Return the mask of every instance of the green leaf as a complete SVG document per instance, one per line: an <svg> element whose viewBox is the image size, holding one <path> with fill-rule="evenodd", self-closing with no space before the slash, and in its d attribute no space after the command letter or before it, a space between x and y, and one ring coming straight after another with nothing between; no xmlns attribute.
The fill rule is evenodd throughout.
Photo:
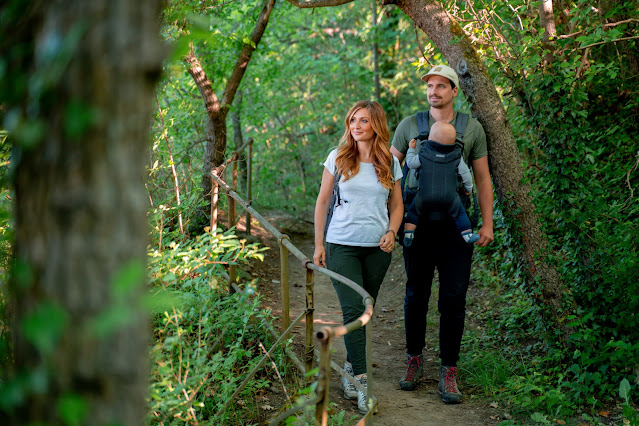
<svg viewBox="0 0 639 426"><path fill-rule="evenodd" d="M120 268L113 279L112 284L113 291L115 296L121 298L131 293L131 291L143 285L145 277L145 269L142 261L138 260L131 260Z"/></svg>
<svg viewBox="0 0 639 426"><path fill-rule="evenodd" d="M57 410L60 417L66 425L77 425L84 424L89 408L86 398L76 394L66 394L61 396L57 403Z"/></svg>
<svg viewBox="0 0 639 426"><path fill-rule="evenodd" d="M115 306L109 308L105 311L97 316L87 323L87 329L90 334L98 338L102 338L111 335L124 326L130 323L134 317L134 310L132 307L124 306Z"/></svg>
<svg viewBox="0 0 639 426"><path fill-rule="evenodd" d="M14 132L14 136L17 144L27 150L35 148L43 139L46 133L47 125L43 119L36 119L35 120L25 121L21 122Z"/></svg>
<svg viewBox="0 0 639 426"><path fill-rule="evenodd" d="M621 382L619 388L619 395L625 402L627 405L629 402L629 398L630 386L629 382L625 377Z"/></svg>
<svg viewBox="0 0 639 426"><path fill-rule="evenodd" d="M98 116L97 109L78 100L72 100L66 105L65 112L65 116L64 127L65 133L70 139L77 140L87 132L89 128L95 124Z"/></svg>
<svg viewBox="0 0 639 426"><path fill-rule="evenodd" d="M68 313L62 308L49 301L39 304L22 322L22 330L25 336L38 350L44 354L49 354L53 351L69 322Z"/></svg>

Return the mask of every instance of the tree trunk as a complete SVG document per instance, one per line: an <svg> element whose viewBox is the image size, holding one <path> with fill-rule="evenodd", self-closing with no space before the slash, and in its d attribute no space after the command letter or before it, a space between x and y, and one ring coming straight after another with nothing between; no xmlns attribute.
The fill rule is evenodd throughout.
<svg viewBox="0 0 639 426"><path fill-rule="evenodd" d="M431 0L389 0L385 4L394 4L407 14L431 39L441 51L451 67L457 70L461 87L471 107L473 114L483 126L487 135L490 167L498 198L506 214L513 222L511 233L520 240L531 283L539 282L541 289L540 300L546 308L545 311L549 316L548 326L562 328L564 332L570 332L561 326L572 305L570 295L556 270L547 261L547 239L540 227L539 220L529 193L529 187L523 183L523 174L521 163L515 140L500 98L480 58L462 29L447 13L438 2ZM531 289L531 293L536 294L535 289Z"/></svg>
<svg viewBox="0 0 639 426"><path fill-rule="evenodd" d="M211 173L214 167L222 164L227 143L226 136L226 116L228 112L228 106L223 107L213 89L211 83L206 74L198 58L192 52L185 57L185 61L188 65L188 71L195 82L203 99L208 118L206 136L207 141L204 162L204 168L201 183L203 195L206 201L204 211L210 211L212 187Z"/></svg>
<svg viewBox="0 0 639 426"><path fill-rule="evenodd" d="M372 27L373 37L372 50L373 54L374 74L374 82L376 101L381 103L381 91L380 76L379 67L378 52L377 33L378 35L377 26L377 0L372 0Z"/></svg>
<svg viewBox="0 0 639 426"><path fill-rule="evenodd" d="M13 16L17 31L0 34L0 44L24 55L23 61L10 77L41 83L24 89L25 97L11 99L5 103L6 112L23 112L22 124L47 128L42 137L29 147L23 132L14 131L15 236L14 253L16 268L10 282L15 374L29 374L32 380L40 380L38 389L25 388L25 397L9 422L17 424L63 424L58 407L75 395L82 398L87 405L86 417L78 419L77 424L143 424L147 413L145 397L148 385L148 348L150 333L147 317L140 304L140 296L145 294L144 283L148 225L146 218L148 198L145 188L145 160L154 85L161 71L162 49L159 37L160 0L70 0L38 1L12 0L12 4L35 11L35 16ZM121 315L98 326L96 322L119 309ZM15 95L21 87L13 81Z"/></svg>
<svg viewBox="0 0 639 426"><path fill-rule="evenodd" d="M553 44L549 38L556 36L556 29L553 11L553 5L552 0L540 0L540 23L544 31L543 36L543 45L547 52L545 53L546 63L549 64L553 62Z"/></svg>
<svg viewBox="0 0 639 426"><path fill-rule="evenodd" d="M188 70L195 82L203 98L209 121L207 136L207 144L202 181L203 196L206 200L207 211L215 212L217 207L211 204L212 183L211 176L212 170L223 163L227 144L227 132L226 119L229 109L250 61L252 55L260 41L266 28L276 0L265 0L253 31L250 38L252 43L245 43L242 47L234 68L224 90L221 100L218 99L199 61L192 51L184 60L189 66Z"/></svg>
<svg viewBox="0 0 639 426"><path fill-rule="evenodd" d="M232 117L234 140L234 150L238 150L244 142L242 134L241 114L242 98L242 92L240 91L237 96L235 102L236 107ZM247 167L246 159L247 155L245 151L244 151L239 154L238 163L238 185L237 192L240 194L244 194L246 189L246 181Z"/></svg>

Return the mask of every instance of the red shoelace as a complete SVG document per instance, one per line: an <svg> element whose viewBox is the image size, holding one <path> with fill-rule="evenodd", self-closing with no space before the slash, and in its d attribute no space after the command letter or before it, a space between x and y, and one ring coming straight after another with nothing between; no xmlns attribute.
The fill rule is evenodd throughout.
<svg viewBox="0 0 639 426"><path fill-rule="evenodd" d="M457 367L451 367L446 370L444 378L446 392L455 393L459 393L456 385Z"/></svg>
<svg viewBox="0 0 639 426"><path fill-rule="evenodd" d="M418 356L414 356L409 359L408 364L407 372L406 376L406 380L411 381L414 377L419 367L423 362Z"/></svg>

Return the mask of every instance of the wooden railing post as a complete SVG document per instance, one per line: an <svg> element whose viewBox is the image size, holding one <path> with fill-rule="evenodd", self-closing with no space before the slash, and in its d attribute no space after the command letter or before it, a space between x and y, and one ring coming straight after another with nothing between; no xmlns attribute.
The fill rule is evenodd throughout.
<svg viewBox="0 0 639 426"><path fill-rule="evenodd" d="M248 152L247 159L247 175L246 179L247 183L247 202L250 207L252 200L251 195L252 197L252 157L253 139L249 138ZM249 211L247 209L246 214L246 234L249 235L251 234L251 216Z"/></svg>

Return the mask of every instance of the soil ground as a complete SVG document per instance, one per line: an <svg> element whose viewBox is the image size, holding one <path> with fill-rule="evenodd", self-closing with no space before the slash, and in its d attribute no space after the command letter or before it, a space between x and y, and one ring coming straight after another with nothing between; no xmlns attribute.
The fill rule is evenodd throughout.
<svg viewBox="0 0 639 426"><path fill-rule="evenodd" d="M373 420L377 425L494 425L503 420L498 409L491 406L490 402L474 396L471 388L465 385L463 375L458 386L465 397L461 405L444 405L437 392L439 364L437 348L438 344L438 318L436 304L438 287L435 281L429 311L427 338L427 347L425 351L424 380L416 391L408 392L400 390L398 382L405 370L405 348L403 314L403 305L405 276L400 246L393 251L393 259L379 294L372 321L373 331L373 368L374 392L378 400L378 411ZM265 304L271 308L276 316L281 317L280 297L280 269L279 250L273 238L257 228L263 243L271 247L265 254L265 262L252 265L253 276L260 276L259 289ZM315 329L327 325L335 326L343 324L338 300L330 280L321 274L315 274ZM266 216L269 221L291 237L291 241L311 260L313 252L313 241L312 224L280 213L269 212ZM291 319L297 317L305 307L305 271L300 262L291 255L289 259ZM330 401L333 405L332 412L345 411L345 419L360 419L355 402L344 399L339 384L339 373L331 371ZM333 361L341 366L345 360L345 349L342 337L334 342ZM296 345L302 346L304 341L304 323L296 331ZM470 284L468 305L473 306L473 299L479 294ZM466 328L472 327L472 315L467 321Z"/></svg>

